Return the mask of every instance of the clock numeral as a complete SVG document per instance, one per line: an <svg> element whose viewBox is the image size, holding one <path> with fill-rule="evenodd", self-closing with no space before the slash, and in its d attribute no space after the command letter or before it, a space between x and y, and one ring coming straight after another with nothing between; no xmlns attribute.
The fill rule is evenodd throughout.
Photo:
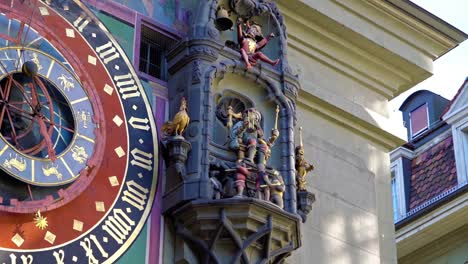
<svg viewBox="0 0 468 264"><path fill-rule="evenodd" d="M22 264L32 264L33 262L33 256L31 255L26 255L28 256L22 255L21 255L20 259ZM17 262L17 257L12 252L9 256L11 261L11 264L16 264Z"/></svg>
<svg viewBox="0 0 468 264"><path fill-rule="evenodd" d="M148 118L139 118L132 116L128 121L129 123L133 128L148 131L150 128L149 124L148 126L149 121Z"/></svg>
<svg viewBox="0 0 468 264"><path fill-rule="evenodd" d="M83 30L89 23L91 21L90 18L83 14L84 15L80 15L73 23L73 25L77 28L79 32L83 32Z"/></svg>
<svg viewBox="0 0 468 264"><path fill-rule="evenodd" d="M88 263L91 264L98 264L99 262L93 254L92 243L92 241L104 258L108 258L108 254L103 248L100 243L97 239L95 235L94 236L93 234L88 237L90 238L86 238L81 241L80 240L80 245L85 251L88 258Z"/></svg>
<svg viewBox="0 0 468 264"><path fill-rule="evenodd" d="M53 253L53 255L56 261L56 264L65 264L64 261L64 256L65 254L63 250L62 249L58 251L59 252L55 251Z"/></svg>
<svg viewBox="0 0 468 264"><path fill-rule="evenodd" d="M129 234L132 226L135 226L135 222L129 218L123 210L119 209L113 209L113 215L109 216L105 222L102 228L106 232L115 239L118 244L123 244L123 243Z"/></svg>
<svg viewBox="0 0 468 264"><path fill-rule="evenodd" d="M149 192L148 188L144 188L132 180L126 183L128 189L124 191L123 194L122 200L130 204L136 208L141 211L144 210L144 206L148 197L146 196Z"/></svg>
<svg viewBox="0 0 468 264"><path fill-rule="evenodd" d="M111 41L109 41L109 42L96 48L96 52L98 53L100 58L104 61L105 64L107 64L111 61L115 59L120 57L120 55L116 50L116 49Z"/></svg>
<svg viewBox="0 0 468 264"><path fill-rule="evenodd" d="M140 96L140 91L139 93L138 88L135 83L135 82L130 73L129 73L125 75L118 75L114 76L114 81L115 81L120 93L121 93L123 99L126 100L127 98L138 97Z"/></svg>
<svg viewBox="0 0 468 264"><path fill-rule="evenodd" d="M133 158L130 163L134 166L138 166L149 171L151 171L153 162L153 160L152 162L153 154L142 151L137 148L134 148L131 152Z"/></svg>

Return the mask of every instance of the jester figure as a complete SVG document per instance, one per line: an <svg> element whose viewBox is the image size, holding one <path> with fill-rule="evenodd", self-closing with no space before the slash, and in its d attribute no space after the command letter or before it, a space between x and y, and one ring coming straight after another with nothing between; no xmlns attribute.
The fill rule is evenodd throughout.
<svg viewBox="0 0 468 264"><path fill-rule="evenodd" d="M275 35L272 33L264 39L260 25L256 24L251 25L249 21L246 22L246 28L245 32L242 28L242 19L238 17L237 21L238 41L240 48L240 52L242 59L246 65L247 70L251 69L252 67L256 65L259 59L273 66L277 65L280 59L272 60L262 53L261 49L265 47L266 45Z"/></svg>

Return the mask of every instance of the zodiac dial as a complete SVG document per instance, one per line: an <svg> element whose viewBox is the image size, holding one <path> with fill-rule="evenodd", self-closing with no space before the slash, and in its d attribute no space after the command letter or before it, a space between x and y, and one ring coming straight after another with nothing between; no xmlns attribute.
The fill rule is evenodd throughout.
<svg viewBox="0 0 468 264"><path fill-rule="evenodd" d="M0 131L2 138L0 142L0 158L4 160L0 165L2 169L21 181L40 186L53 186L62 185L76 179L82 170L86 169L87 162L94 152L96 138L94 131L98 129L96 124L91 121L91 116L95 115L89 96L71 72L57 60L38 50L23 48L8 47L0 50L0 61L4 61L0 66L6 74L0 80Z"/></svg>

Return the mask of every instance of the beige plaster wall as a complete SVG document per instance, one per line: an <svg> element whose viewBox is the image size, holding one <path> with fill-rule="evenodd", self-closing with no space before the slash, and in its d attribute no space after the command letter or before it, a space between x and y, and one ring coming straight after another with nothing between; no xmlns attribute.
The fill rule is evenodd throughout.
<svg viewBox="0 0 468 264"><path fill-rule="evenodd" d="M308 263L312 260L316 263L396 263L396 254L394 242L394 232L391 211L391 199L389 177L389 163L385 150L374 145L364 138L311 110L308 106L300 104L298 108L298 124L304 128L304 143L306 151L306 158L315 165L315 170L309 175L308 188L315 193L317 200L307 222L302 226L303 238L303 246L290 258L289 263Z"/></svg>
<svg viewBox="0 0 468 264"><path fill-rule="evenodd" d="M427 263L430 264L436 264L457 263L464 263L468 262L468 242L467 242L451 250L445 254Z"/></svg>
<svg viewBox="0 0 468 264"><path fill-rule="evenodd" d="M432 74L432 61L467 37L433 17L405 3L394 3L390 1L328 0L318 1L278 0L279 5L285 20L288 34L288 55L289 63L300 78L302 89L299 93L297 106L298 126L303 126L305 146L307 160L315 165L316 169L310 175L308 188L316 194L316 202L307 222L303 226L303 246L290 258L289 263L397 263L391 197L389 151L402 144L405 132L401 124L393 124L389 118L388 101Z"/></svg>

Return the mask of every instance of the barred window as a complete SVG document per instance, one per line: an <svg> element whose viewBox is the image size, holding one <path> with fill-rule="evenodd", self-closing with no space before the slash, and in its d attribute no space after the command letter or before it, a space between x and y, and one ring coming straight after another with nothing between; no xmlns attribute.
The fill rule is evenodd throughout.
<svg viewBox="0 0 468 264"><path fill-rule="evenodd" d="M167 66L166 57L167 53L173 46L177 41L145 25L142 25L141 28L140 50L139 59L139 71L161 80L167 81Z"/></svg>

